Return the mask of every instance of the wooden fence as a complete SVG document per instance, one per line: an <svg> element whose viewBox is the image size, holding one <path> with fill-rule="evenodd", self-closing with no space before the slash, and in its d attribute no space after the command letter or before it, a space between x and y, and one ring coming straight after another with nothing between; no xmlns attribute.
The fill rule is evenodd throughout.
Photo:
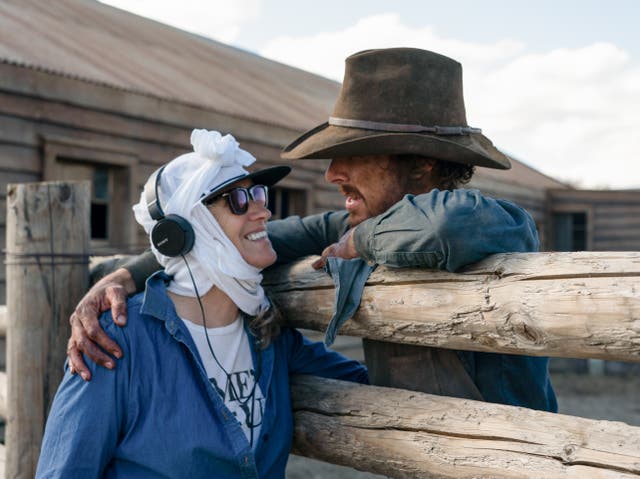
<svg viewBox="0 0 640 479"><path fill-rule="evenodd" d="M53 182L43 183L11 184L7 190L7 230L6 253L7 291L7 374L4 412L6 420L5 441L6 448L5 475L9 478L33 478L39 454L46 415L63 373L62 367L66 354L66 346L69 335L68 317L88 286L88 269L90 186L88 182L78 183Z"/></svg>
<svg viewBox="0 0 640 479"><path fill-rule="evenodd" d="M294 453L397 478L422 477L454 478L479 477L513 478L530 477L597 478L640 477L640 428L617 422L592 420L507 406L301 376L291 381L295 423ZM354 318L346 323L341 332L378 340L462 349L534 355L640 361L640 294L635 285L640 274L640 253L610 253L505 254L491 257L459 274L420 270L377 269L368 280L360 307ZM51 378L59 380L65 348L48 337L54 330L67 339L66 319L86 285L85 246L61 244L52 257L53 236L45 238L39 248L16 245L8 230L19 237L18 230L9 228L13 217L37 221L34 213L55 188L71 188L72 194L64 201L88 201L79 185L60 184L10 185L7 248L7 281L13 284L8 295L8 347L19 339L25 345L9 347L7 387L0 390L0 411L8 420L6 478L33 477L46 409L53 393ZM331 316L334 296L333 283L324 273L311 270L308 260L266 274L265 284L293 326L324 331ZM85 209L67 206L55 217L59 235L66 220L80 238L78 211L89 223ZM82 273L60 290L50 276L61 277L57 268L78 268ZM19 258L46 258L74 258L78 261L49 261L50 265L24 264ZM39 363L20 370L17 350L35 356ZM42 308L52 290L66 299L54 308ZM26 286L29 274L29 300L14 300ZM19 383L32 381L32 386L15 391ZM39 220L51 222L50 212ZM41 414L26 414L40 408Z"/></svg>

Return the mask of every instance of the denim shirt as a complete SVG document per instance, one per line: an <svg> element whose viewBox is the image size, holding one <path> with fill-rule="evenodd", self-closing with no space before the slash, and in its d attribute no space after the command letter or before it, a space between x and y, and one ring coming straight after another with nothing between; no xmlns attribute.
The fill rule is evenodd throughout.
<svg viewBox="0 0 640 479"><path fill-rule="evenodd" d="M289 389L289 375L299 373L367 383L366 367L326 349L321 343L312 343L292 328L284 328L267 349L253 353L254 367L260 361L259 385L266 397L258 443L252 448L240 425L209 382L195 344L165 291L166 275L160 273L148 280L146 292L133 297L128 302L129 320L126 327L115 327L108 312L101 317L101 326L123 348L124 358L116 361L116 370L105 369L86 359L93 376L89 383L67 371L55 397L47 423L36 477L47 478L147 478L151 477L234 478L283 477L292 441L293 425Z"/></svg>
<svg viewBox="0 0 640 479"><path fill-rule="evenodd" d="M539 244L535 223L526 211L509 201L485 197L477 190L460 189L452 191L434 191L419 195L407 195L383 214L363 221L355 228L354 241L358 254L371 264L381 264L393 267L420 267L454 272L491 254L510 252L533 252L538 250ZM557 403L548 372L548 358L516 355L464 351L456 351L462 363L486 401L557 412ZM325 247L337 241L349 228L347 211L325 213L304 218L294 217L268 223L269 236L281 262L292 261L302 256L321 253ZM355 297L338 299L335 304L359 302L362 291L346 290Z"/></svg>

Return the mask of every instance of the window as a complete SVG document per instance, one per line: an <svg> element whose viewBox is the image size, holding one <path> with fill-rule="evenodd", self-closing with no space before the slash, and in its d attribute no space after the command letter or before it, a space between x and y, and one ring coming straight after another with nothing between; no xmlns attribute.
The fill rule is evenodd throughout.
<svg viewBox="0 0 640 479"><path fill-rule="evenodd" d="M566 213L553 213L553 251L583 251L587 249L587 214L584 212L570 212Z"/></svg>
<svg viewBox="0 0 640 479"><path fill-rule="evenodd" d="M91 239L106 240L109 238L109 194L110 189L109 184L109 173L108 168L100 166L94 167L93 176L91 208Z"/></svg>
<svg viewBox="0 0 640 479"><path fill-rule="evenodd" d="M129 213L129 198L128 171L123 167L74 158L57 157L58 174L56 179L67 180L80 180L89 181L91 185L90 225L91 229L91 248L93 254L111 254L115 252L121 252L127 248L127 240L126 221L122 221Z"/></svg>
<svg viewBox="0 0 640 479"><path fill-rule="evenodd" d="M55 135L45 135L43 139L44 161L43 181L58 181L62 180L90 182L91 188L90 221L91 232L90 253L94 255L107 255L138 250L135 226L131 213L131 205L136 199L134 193L137 188L137 171L139 160L133 151L119 149L112 143L102 143Z"/></svg>
<svg viewBox="0 0 640 479"><path fill-rule="evenodd" d="M280 219L288 216L295 215L303 216L307 214L307 201L306 190L277 187L273 187L269 189L269 208L272 213L272 219Z"/></svg>

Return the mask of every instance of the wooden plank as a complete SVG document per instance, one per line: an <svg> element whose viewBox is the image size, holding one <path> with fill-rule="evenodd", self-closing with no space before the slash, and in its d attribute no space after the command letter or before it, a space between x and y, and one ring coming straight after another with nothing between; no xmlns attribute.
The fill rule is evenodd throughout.
<svg viewBox="0 0 640 479"><path fill-rule="evenodd" d="M594 213L594 228L596 231L603 230L633 230L640 234L640 204L637 209L624 214L614 213L616 214L601 214L597 207Z"/></svg>
<svg viewBox="0 0 640 479"><path fill-rule="evenodd" d="M599 421L514 407L345 382L305 376L295 376L292 380L292 404L295 422L294 453L394 478L434 477L455 479L476 477L497 478L638 478L640 474L640 429L620 422Z"/></svg>
<svg viewBox="0 0 640 479"><path fill-rule="evenodd" d="M614 231L610 230L604 230L594 236L593 241L600 244L610 242L612 243L623 242L637 245L629 250L638 250L638 245L640 242L640 231L628 230L618 230ZM619 251L619 249L614 249L614 251Z"/></svg>
<svg viewBox="0 0 640 479"><path fill-rule="evenodd" d="M361 305L353 318L343 325L341 334L393 342L468 350L544 356L640 361L640 291L637 286L640 269L640 253L584 253L541 253L496 255L469 268L461 274L415 269L395 269L379 267L370 277L364 289ZM324 331L333 313L334 291L332 280L323 272L314 271L310 265L313 258L266 273L264 283L293 326Z"/></svg>
<svg viewBox="0 0 640 479"><path fill-rule="evenodd" d="M627 230L622 229L616 230L605 230L603 229L594 234L593 239L594 243L604 243L609 241L613 243L614 242L625 241L632 244L635 240L636 244L640 238L638 234L640 231L635 230L631 229ZM631 249L633 250L637 250L637 247Z"/></svg>
<svg viewBox="0 0 640 479"><path fill-rule="evenodd" d="M6 453L6 449L4 444L0 444L0 477L4 478L5 476Z"/></svg>
<svg viewBox="0 0 640 479"><path fill-rule="evenodd" d="M0 177L0 189L5 199L8 185L12 183L22 183L35 181L39 178L39 174L32 173L28 172L24 172L2 171L2 175Z"/></svg>
<svg viewBox="0 0 640 479"><path fill-rule="evenodd" d="M587 202L599 203L608 202L633 204L637 202L640 195L640 190L581 190L550 190L549 193L553 201L558 203L567 202Z"/></svg>
<svg viewBox="0 0 640 479"><path fill-rule="evenodd" d="M138 120L133 120L117 114L93 110L67 104L7 93L0 91L0 104L5 115L10 114L23 119L29 119L54 124L71 126L81 130L113 134L128 138L139 138L149 140L158 140L162 134L163 143L179 146L184 144L184 128L166 125L160 126L150 121Z"/></svg>
<svg viewBox="0 0 640 479"><path fill-rule="evenodd" d="M7 376L5 372L0 371L0 417L6 421L8 416L7 415ZM3 456L2 461L5 460Z"/></svg>
<svg viewBox="0 0 640 479"><path fill-rule="evenodd" d="M2 107L0 104L0 142L19 144L27 146L37 147L39 143L36 131L36 123L32 121L19 118L12 115L6 115L2 113Z"/></svg>
<svg viewBox="0 0 640 479"><path fill-rule="evenodd" d="M608 217L612 218L615 217L628 218L633 217L637 218L640 213L640 194L639 197L634 203L628 204L616 204L598 203L594 204L594 209L599 219L603 217Z"/></svg>
<svg viewBox="0 0 640 479"><path fill-rule="evenodd" d="M636 251L640 249L640 241L636 239L637 240L624 241L626 240L616 241L600 241L594 240L592 247L593 251Z"/></svg>
<svg viewBox="0 0 640 479"><path fill-rule="evenodd" d="M60 125L0 114L0 141L28 146L38 149L42 147L44 141L58 141L65 144L83 144L88 148L94 147L102 150L106 149L127 154L135 154L142 158L148 159L156 164L161 164L183 153L190 148L189 143L190 128L184 127L183 132L183 141L179 146L171 145L159 139L148 140L136 138L128 138L114 134L89 131L72 125ZM157 125L157 132L161 137L163 133L162 125Z"/></svg>
<svg viewBox="0 0 640 479"><path fill-rule="evenodd" d="M4 143L0 143L0 171L10 171L22 173L30 173L39 176L41 173L42 164L41 153L35 148Z"/></svg>
<svg viewBox="0 0 640 479"><path fill-rule="evenodd" d="M6 337L7 327L7 309L6 305L0 304L0 337Z"/></svg>
<svg viewBox="0 0 640 479"><path fill-rule="evenodd" d="M86 289L88 280L86 258L89 248L89 219L90 189L88 183L57 182L10 185L7 197L8 209L7 226L7 313L9 334L7 338L7 410L11 411L6 432L8 477L32 478L35 473L46 415L61 378L67 340L70 333L68 318Z"/></svg>
<svg viewBox="0 0 640 479"><path fill-rule="evenodd" d="M521 185L508 182L504 180L497 180L493 178L488 178L476 173L470 182L468 187L480 189L499 197L505 196L517 198L537 204L543 204L546 200L546 194L544 189L531 188Z"/></svg>

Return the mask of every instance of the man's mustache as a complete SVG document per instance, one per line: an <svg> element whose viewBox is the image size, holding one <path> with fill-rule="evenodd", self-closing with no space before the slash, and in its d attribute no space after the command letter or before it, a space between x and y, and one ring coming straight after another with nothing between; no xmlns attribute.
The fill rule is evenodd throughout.
<svg viewBox="0 0 640 479"><path fill-rule="evenodd" d="M340 184L339 189L342 194L346 196L354 196L362 198L362 195L360 191L355 187L348 185L341 185Z"/></svg>

